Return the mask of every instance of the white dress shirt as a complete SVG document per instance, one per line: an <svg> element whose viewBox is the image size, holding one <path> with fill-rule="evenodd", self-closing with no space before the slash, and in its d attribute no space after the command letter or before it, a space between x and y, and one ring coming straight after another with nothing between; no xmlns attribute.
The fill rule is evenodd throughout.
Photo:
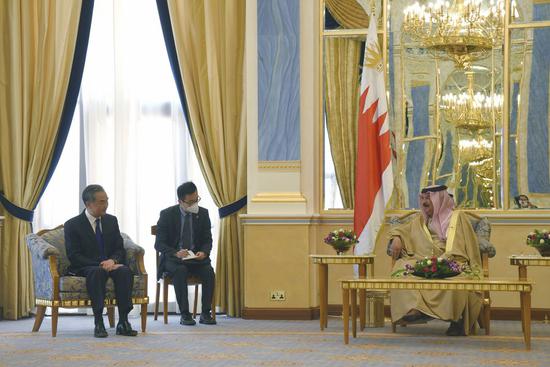
<svg viewBox="0 0 550 367"><path fill-rule="evenodd" d="M85 211L85 214L90 223L95 234L96 231L96 220L97 218L90 214L87 208ZM100 219L100 228L102 231L101 217Z"/></svg>

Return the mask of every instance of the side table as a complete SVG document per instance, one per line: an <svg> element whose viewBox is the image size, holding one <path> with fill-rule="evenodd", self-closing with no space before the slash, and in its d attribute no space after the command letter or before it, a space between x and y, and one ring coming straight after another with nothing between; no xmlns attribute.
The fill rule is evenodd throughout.
<svg viewBox="0 0 550 367"><path fill-rule="evenodd" d="M313 259L313 263L318 265L319 283L319 296L320 318L320 329L323 330L327 327L328 323L328 264L353 265L358 265L359 269L359 277L366 278L367 274L367 265L369 265L369 275L372 277L374 273L374 255L309 255ZM366 321L366 290L362 289L359 293L360 303L360 325L362 331L364 329Z"/></svg>
<svg viewBox="0 0 550 367"><path fill-rule="evenodd" d="M510 265L518 266L518 275L520 280L524 280L527 279L527 266L550 266L550 257L543 257L536 255L532 256L526 255L513 255L509 257Z"/></svg>

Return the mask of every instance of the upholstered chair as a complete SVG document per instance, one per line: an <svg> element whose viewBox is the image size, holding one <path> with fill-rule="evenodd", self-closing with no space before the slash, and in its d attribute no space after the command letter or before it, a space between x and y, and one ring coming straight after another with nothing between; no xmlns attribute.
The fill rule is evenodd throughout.
<svg viewBox="0 0 550 367"><path fill-rule="evenodd" d="M72 275L67 272L70 264L66 254L63 225L51 230L44 230L34 234L26 235L26 242L32 257L32 266L34 275L35 301L37 309L33 329L33 333L39 330L44 317L46 307L51 307L52 315L52 337L56 337L59 307L72 308L92 307L86 288L85 278ZM144 249L136 244L126 234L121 233L127 258L127 263L134 275L132 295L132 300L135 306L141 305L141 329L144 333L146 328L147 307L149 300L147 294L147 274L145 270L143 258L144 254ZM114 308L116 304L113 281L109 277L105 302L110 326L114 328Z"/></svg>
<svg viewBox="0 0 550 367"><path fill-rule="evenodd" d="M483 277L489 277L489 258L496 256L496 250L494 246L490 241L491 227L489 220L485 217L481 217L471 212L465 212L468 216L478 240L478 242L482 263L482 271ZM488 291L484 291L483 294L483 305L478 320L479 326L485 330L486 335L489 335L490 331L490 295ZM390 226L398 225L407 223L421 213L414 212L401 217L395 216L389 217L388 222ZM387 254L391 257L391 243L388 243L387 248ZM392 328L395 333L396 330L396 323L392 323ZM400 325L405 326L406 322L399 322Z"/></svg>

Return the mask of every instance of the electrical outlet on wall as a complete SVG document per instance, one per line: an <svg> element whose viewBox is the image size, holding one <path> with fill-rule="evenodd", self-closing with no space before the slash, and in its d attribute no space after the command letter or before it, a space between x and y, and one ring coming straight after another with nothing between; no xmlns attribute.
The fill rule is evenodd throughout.
<svg viewBox="0 0 550 367"><path fill-rule="evenodd" d="M272 290L270 294L270 300L275 301L285 301L286 299L286 292L283 290Z"/></svg>

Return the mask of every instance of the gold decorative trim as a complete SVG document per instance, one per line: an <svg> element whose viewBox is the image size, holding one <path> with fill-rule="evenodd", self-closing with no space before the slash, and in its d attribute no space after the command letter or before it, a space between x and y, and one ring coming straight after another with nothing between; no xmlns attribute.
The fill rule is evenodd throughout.
<svg viewBox="0 0 550 367"><path fill-rule="evenodd" d="M454 211L452 214L449 226L448 227L447 233L446 250L447 253L451 252L453 247L456 234L458 215L459 211Z"/></svg>
<svg viewBox="0 0 550 367"><path fill-rule="evenodd" d="M410 82L411 86L412 87L416 87L429 86L430 84L430 82L422 80L414 80ZM416 76L418 76L425 75L426 77L430 77L433 76L429 74L424 72L418 72L413 74Z"/></svg>
<svg viewBox="0 0 550 367"><path fill-rule="evenodd" d="M300 202L305 203L306 199L301 193L297 192L267 192L263 193L258 193L253 197L251 201L254 202Z"/></svg>
<svg viewBox="0 0 550 367"><path fill-rule="evenodd" d="M531 281L513 280L492 280L488 279L476 280L459 279L449 280L443 280L439 279L435 280L413 279L359 279L341 280L341 285L342 289L382 289L386 290L393 289L420 290L453 290L476 291L508 291L531 292L533 283Z"/></svg>
<svg viewBox="0 0 550 367"><path fill-rule="evenodd" d="M293 170L299 171L301 167L301 161L299 160L290 160L286 161L258 161L258 167L259 169L282 170Z"/></svg>
<svg viewBox="0 0 550 367"><path fill-rule="evenodd" d="M511 256L510 258L509 256L510 264L510 265L525 266L550 266L550 257L528 256Z"/></svg>
<svg viewBox="0 0 550 367"><path fill-rule="evenodd" d="M511 220L533 220L540 219L549 220L549 209L530 209L526 210L516 209L510 209L506 210L502 209L472 209L460 208L462 209L457 209L469 215L474 215L478 217L487 217L490 221L494 219ZM389 209L385 211L385 217L388 218L392 216L401 216L414 213L418 213L421 211L417 209ZM495 225L499 223L491 223Z"/></svg>
<svg viewBox="0 0 550 367"><path fill-rule="evenodd" d="M75 300L54 300L38 299L38 297L35 301L36 306L57 307L71 308L78 307L91 307L91 300L81 300L83 299ZM149 304L149 297L132 297L132 303L137 304ZM105 301L105 306L111 306L116 305L116 300L114 299L111 300L107 299Z"/></svg>
<svg viewBox="0 0 550 367"><path fill-rule="evenodd" d="M508 26L509 29L519 29L538 28L545 28L549 26L550 26L550 21L546 20L544 21L538 21L522 23L513 23Z"/></svg>
<svg viewBox="0 0 550 367"><path fill-rule="evenodd" d="M310 255L309 257L313 259L313 264L374 264L375 255Z"/></svg>
<svg viewBox="0 0 550 367"><path fill-rule="evenodd" d="M341 29L329 30L325 30L322 32L322 36L331 37L354 36L359 36L366 37L368 31L367 27L362 29ZM382 34L386 33L382 29L378 29L376 34Z"/></svg>

